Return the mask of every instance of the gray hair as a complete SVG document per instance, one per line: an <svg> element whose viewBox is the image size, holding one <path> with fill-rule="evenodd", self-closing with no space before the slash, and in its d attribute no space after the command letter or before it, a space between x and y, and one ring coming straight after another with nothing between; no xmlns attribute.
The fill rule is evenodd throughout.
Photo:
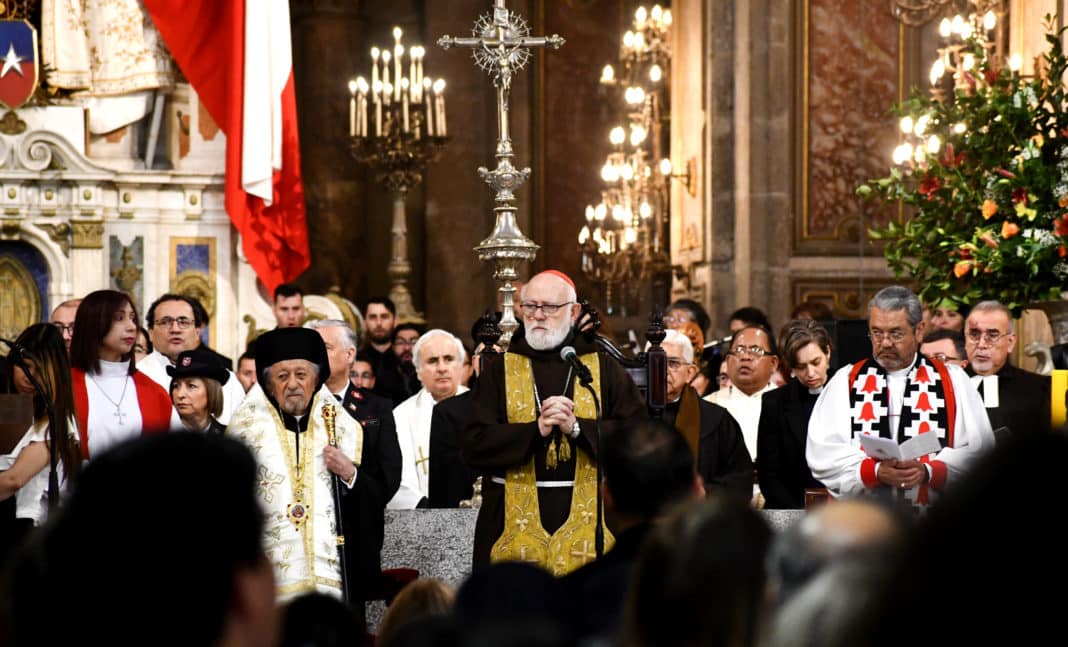
<svg viewBox="0 0 1068 647"><path fill-rule="evenodd" d="M562 278L555 276L566 289L566 301L573 303L577 302L577 294L576 290L572 285ZM519 291L519 299L523 300L529 281L523 284Z"/></svg>
<svg viewBox="0 0 1068 647"><path fill-rule="evenodd" d="M459 338L447 331L442 329L431 329L419 337L412 350L413 359L413 363L416 369L420 369L421 365L420 352L425 342L436 337L445 337L452 341L455 345L457 350L457 361L462 364L465 361L466 355L463 345Z"/></svg>
<svg viewBox="0 0 1068 647"><path fill-rule="evenodd" d="M334 327L342 328L342 342L345 348L351 348L355 350L358 348L358 341L356 333L346 321L335 319L321 319L307 322L304 326L310 329L318 330L323 328Z"/></svg>
<svg viewBox="0 0 1068 647"><path fill-rule="evenodd" d="M1008 322L1008 334L1015 334L1015 320L1010 310L1003 304L996 300L986 300L978 303L972 307L969 313L969 318L972 313L979 311L991 312L996 311L1004 313Z"/></svg>
<svg viewBox="0 0 1068 647"><path fill-rule="evenodd" d="M868 306L869 318L873 308L877 308L884 311L897 311L902 310L906 311L907 320L911 328L915 329L923 319L923 309L918 297L910 290L902 286L889 286L882 289L873 296Z"/></svg>
<svg viewBox="0 0 1068 647"><path fill-rule="evenodd" d="M267 385L271 385L271 370L275 364L272 364L265 367L260 371L259 382L264 387L264 391L269 395L271 395L267 390ZM320 371L320 367L317 363L306 360L301 360L306 362L311 368L314 374L315 381L318 382Z"/></svg>
<svg viewBox="0 0 1068 647"><path fill-rule="evenodd" d="M678 345L682 350L683 357L688 363L693 363L694 355L694 351L692 343L688 336L674 329L667 329L664 340L661 343L661 345L669 344ZM646 351L650 348L651 344L647 342L646 347Z"/></svg>

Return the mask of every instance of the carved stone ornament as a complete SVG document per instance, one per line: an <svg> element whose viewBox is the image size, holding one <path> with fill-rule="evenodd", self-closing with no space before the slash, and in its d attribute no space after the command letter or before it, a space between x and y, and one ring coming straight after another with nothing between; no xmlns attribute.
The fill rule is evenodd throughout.
<svg viewBox="0 0 1068 647"><path fill-rule="evenodd" d="M18 135L27 130L27 124L18 116L16 112L8 110L0 120L0 133L7 135Z"/></svg>
<svg viewBox="0 0 1068 647"><path fill-rule="evenodd" d="M73 236L73 249L103 249L103 240L104 226L102 221L75 221L71 223Z"/></svg>
<svg viewBox="0 0 1068 647"><path fill-rule="evenodd" d="M37 224L38 227L48 233L51 240L59 245L64 255L69 257L69 253L71 246L72 227L67 223L60 223L56 224L48 223Z"/></svg>

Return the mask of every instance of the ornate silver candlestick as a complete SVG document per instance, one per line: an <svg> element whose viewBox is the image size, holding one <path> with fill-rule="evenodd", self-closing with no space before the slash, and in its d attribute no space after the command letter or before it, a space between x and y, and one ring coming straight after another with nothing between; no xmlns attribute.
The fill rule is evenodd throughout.
<svg viewBox="0 0 1068 647"><path fill-rule="evenodd" d="M457 38L446 35L437 41L444 50L454 46L472 48L476 64L492 76L497 93L498 123L499 133L495 156L498 164L493 171L479 167L479 175L495 192L495 225L491 234L474 248L481 261L491 261L494 265L494 279L502 284L499 290L502 296L501 344L506 346L518 325L514 311L514 287L511 282L518 278L517 268L521 262L533 260L539 247L522 233L516 221L515 193L530 176L530 168L517 169L511 164L514 154L509 129L509 95L513 75L524 67L531 57L530 48L547 46L557 50L565 41L561 36L531 37L526 20L505 8L505 0L495 0L492 13L481 16L476 20L471 37Z"/></svg>

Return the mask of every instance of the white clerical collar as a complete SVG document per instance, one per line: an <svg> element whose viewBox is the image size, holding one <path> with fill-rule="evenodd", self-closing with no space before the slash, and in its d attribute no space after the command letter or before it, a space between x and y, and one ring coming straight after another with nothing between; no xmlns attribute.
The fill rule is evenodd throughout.
<svg viewBox="0 0 1068 647"><path fill-rule="evenodd" d="M735 397L747 400L761 400L765 391L772 390L768 387L774 388L769 381L767 385L756 391L752 395L748 395L738 387L735 385L731 385L731 398Z"/></svg>
<svg viewBox="0 0 1068 647"><path fill-rule="evenodd" d="M819 387L815 388L809 388L807 389L809 394L813 395L817 395L821 394L824 388L825 384Z"/></svg>
<svg viewBox="0 0 1068 647"><path fill-rule="evenodd" d="M115 362L99 359L100 371L98 375L102 377L118 377L128 375L130 367L129 361L123 361Z"/></svg>

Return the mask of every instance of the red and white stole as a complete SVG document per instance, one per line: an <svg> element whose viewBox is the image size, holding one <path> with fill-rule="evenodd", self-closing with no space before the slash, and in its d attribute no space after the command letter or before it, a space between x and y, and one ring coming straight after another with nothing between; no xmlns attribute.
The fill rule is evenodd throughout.
<svg viewBox="0 0 1068 647"><path fill-rule="evenodd" d="M886 371L874 360L864 360L855 364L850 372L850 396L852 431L854 436L860 433L896 439L900 443L921 433L936 433L943 447L953 445L953 433L956 411L956 404L950 376L944 364L936 361L932 362L917 353L917 357L907 376L903 402L897 430L890 430L889 394Z"/></svg>

